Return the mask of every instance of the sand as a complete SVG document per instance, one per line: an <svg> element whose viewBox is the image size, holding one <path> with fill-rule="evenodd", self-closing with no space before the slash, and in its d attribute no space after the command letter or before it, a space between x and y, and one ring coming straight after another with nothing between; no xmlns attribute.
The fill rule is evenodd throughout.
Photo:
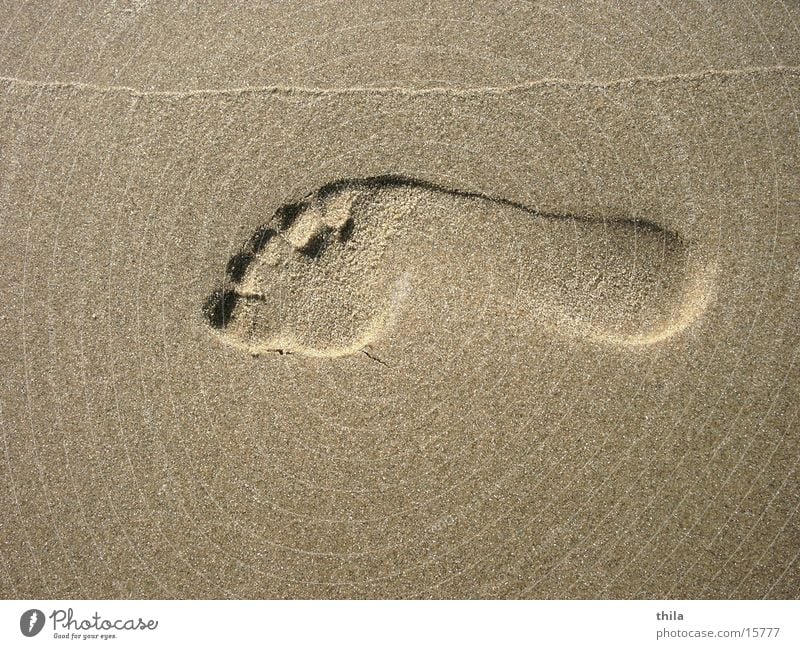
<svg viewBox="0 0 800 649"><path fill-rule="evenodd" d="M2 326L0 545L0 595L6 598L792 598L800 596L798 301L800 237L798 11L764 0L744 8L669 2L645 10L637 2L587 6L397 3L379 10L365 2L214 9L140 3L9 4L0 9L0 310Z"/></svg>

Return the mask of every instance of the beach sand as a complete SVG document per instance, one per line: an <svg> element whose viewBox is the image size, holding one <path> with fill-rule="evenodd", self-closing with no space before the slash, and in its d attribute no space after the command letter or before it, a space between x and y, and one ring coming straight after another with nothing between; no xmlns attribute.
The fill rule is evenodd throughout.
<svg viewBox="0 0 800 649"><path fill-rule="evenodd" d="M6 4L0 11L0 318L2 458L0 465L0 595L6 598L792 598L800 596L799 377L800 207L798 126L800 11L763 0L744 8L669 2L645 10L633 1L566 9L557 4L399 3L380 9L363 2L211 10L143 2Z"/></svg>

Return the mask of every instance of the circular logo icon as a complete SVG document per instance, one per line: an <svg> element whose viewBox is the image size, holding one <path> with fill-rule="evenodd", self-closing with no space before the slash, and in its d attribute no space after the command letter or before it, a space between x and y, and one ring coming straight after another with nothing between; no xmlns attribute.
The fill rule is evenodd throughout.
<svg viewBox="0 0 800 649"><path fill-rule="evenodd" d="M38 609L31 609L24 612L20 619L20 627L22 634L28 637L32 637L38 634L43 628L45 621L44 613Z"/></svg>

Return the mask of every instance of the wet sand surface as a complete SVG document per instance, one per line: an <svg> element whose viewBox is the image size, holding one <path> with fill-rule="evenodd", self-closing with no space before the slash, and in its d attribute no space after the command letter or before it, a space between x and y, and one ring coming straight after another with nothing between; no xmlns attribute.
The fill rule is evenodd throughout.
<svg viewBox="0 0 800 649"><path fill-rule="evenodd" d="M623 3L566 12L553 6L402 4L381 11L358 3L219 11L131 2L88 7L25 3L0 10L0 210L1 418L0 595L10 598L796 598L800 593L798 370L800 242L798 11L762 1L749 12L672 2L657 11Z"/></svg>

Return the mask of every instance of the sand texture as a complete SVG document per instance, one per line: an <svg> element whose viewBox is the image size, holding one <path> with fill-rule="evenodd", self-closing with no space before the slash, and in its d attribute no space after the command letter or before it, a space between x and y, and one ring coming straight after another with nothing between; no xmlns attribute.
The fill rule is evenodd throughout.
<svg viewBox="0 0 800 649"><path fill-rule="evenodd" d="M245 5L225 12L179 3L5 3L0 10L0 319L2 459L0 469L0 595L6 598L788 598L800 597L800 375L800 147L798 137L800 11L772 2L712 7L687 2L586 4L585 8L503 3L396 3L381 9L362 3Z"/></svg>

